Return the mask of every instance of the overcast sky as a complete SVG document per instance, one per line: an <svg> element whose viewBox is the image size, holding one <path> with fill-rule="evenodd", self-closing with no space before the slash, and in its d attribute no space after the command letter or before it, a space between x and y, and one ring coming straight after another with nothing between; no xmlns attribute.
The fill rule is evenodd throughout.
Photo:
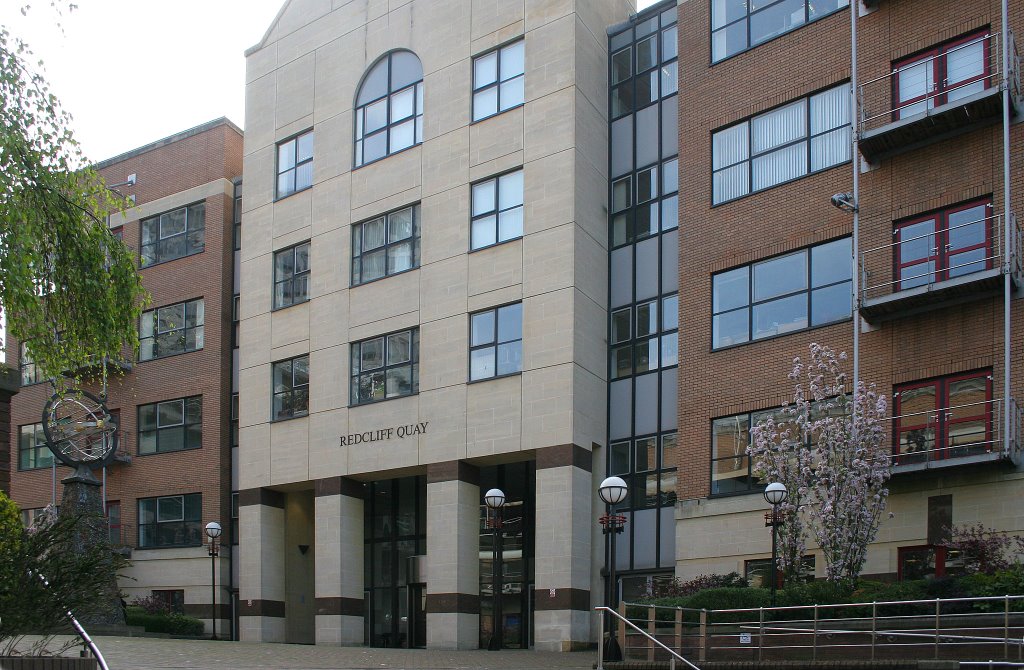
<svg viewBox="0 0 1024 670"><path fill-rule="evenodd" d="M89 160L100 161L224 115L241 127L244 123L244 51L260 40L285 0L74 0L80 7L63 17L63 33L56 26L49 0L34 0L26 18L18 10L30 0L0 0L0 23L29 44L37 58L44 60L44 72L54 92L74 118L74 130ZM639 0L639 7L647 7L654 0Z"/></svg>

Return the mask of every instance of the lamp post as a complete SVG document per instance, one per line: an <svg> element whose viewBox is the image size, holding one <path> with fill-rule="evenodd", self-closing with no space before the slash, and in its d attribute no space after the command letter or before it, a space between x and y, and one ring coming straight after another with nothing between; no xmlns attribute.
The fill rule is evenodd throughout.
<svg viewBox="0 0 1024 670"><path fill-rule="evenodd" d="M618 592L615 573L616 561L616 536L623 531L626 520L625 516L615 514L615 506L625 500L628 492L627 483L621 478L614 475L603 480L598 490L600 498L608 507L608 513L600 518L600 522L603 528L603 534L610 535L610 556L608 565L609 583L609 596L608 607L613 609L617 606ZM614 619L608 639L604 642L603 661L622 661L622 653L615 634Z"/></svg>
<svg viewBox="0 0 1024 670"><path fill-rule="evenodd" d="M212 634L211 639L217 640L216 627L216 559L219 554L218 539L222 532L222 527L217 521L211 521L205 526L205 531L210 540L209 543L209 555L211 558L211 612Z"/></svg>
<svg viewBox="0 0 1024 670"><path fill-rule="evenodd" d="M771 606L775 608L776 602L777 574L777 527L781 522L778 510L778 506L786 501L788 492L784 484L777 482L771 482L764 491L764 498L772 507L772 511L766 515L765 525L772 527L772 555L770 579L771 583Z"/></svg>
<svg viewBox="0 0 1024 670"><path fill-rule="evenodd" d="M493 618L492 633L488 646L488 650L495 651L503 648L502 595L502 527L503 523L502 512L506 499L504 492L497 488L492 488L485 493L484 500L489 512L488 519L488 524L492 530L492 578Z"/></svg>

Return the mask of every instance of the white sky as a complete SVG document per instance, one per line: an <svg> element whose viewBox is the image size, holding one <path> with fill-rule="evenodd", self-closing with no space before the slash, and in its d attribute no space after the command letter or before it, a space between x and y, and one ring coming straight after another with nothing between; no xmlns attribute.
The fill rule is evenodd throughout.
<svg viewBox="0 0 1024 670"><path fill-rule="evenodd" d="M0 0L0 24L28 43L37 58L44 60L44 73L57 97L74 118L74 131L90 161L100 161L224 115L242 128L244 121L244 51L261 39L285 0L72 0L80 6L63 17L63 34L56 26L49 0L34 0L26 18L18 10L30 0ZM638 0L641 9L655 0Z"/></svg>

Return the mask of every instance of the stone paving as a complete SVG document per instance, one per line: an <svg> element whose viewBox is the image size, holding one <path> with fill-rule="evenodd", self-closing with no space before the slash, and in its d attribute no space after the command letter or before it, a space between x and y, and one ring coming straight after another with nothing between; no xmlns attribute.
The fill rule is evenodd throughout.
<svg viewBox="0 0 1024 670"><path fill-rule="evenodd" d="M244 670L248 669L291 670L345 669L360 670L400 670L411 669L448 670L490 670L591 669L596 661L596 652L557 653L522 650L507 650L492 652L484 650L456 651L392 649L236 642L102 636L94 639L111 670L152 670L175 669L204 670Z"/></svg>

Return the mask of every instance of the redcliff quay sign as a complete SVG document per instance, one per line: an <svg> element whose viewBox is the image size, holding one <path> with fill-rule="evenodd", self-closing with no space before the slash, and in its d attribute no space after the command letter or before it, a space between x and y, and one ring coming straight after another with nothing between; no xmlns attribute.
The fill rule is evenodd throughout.
<svg viewBox="0 0 1024 670"><path fill-rule="evenodd" d="M396 426L340 436L340 446L349 446L393 439L402 439L419 435L426 433L429 421L419 423Z"/></svg>

